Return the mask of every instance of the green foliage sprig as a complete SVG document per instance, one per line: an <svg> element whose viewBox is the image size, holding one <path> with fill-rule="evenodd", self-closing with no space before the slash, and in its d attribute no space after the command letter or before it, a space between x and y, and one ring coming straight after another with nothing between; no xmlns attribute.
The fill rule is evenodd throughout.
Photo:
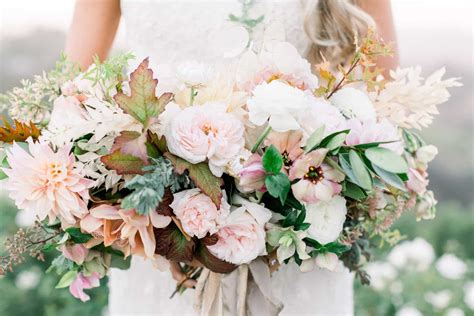
<svg viewBox="0 0 474 316"><path fill-rule="evenodd" d="M138 175L125 183L125 188L135 191L124 198L121 205L125 209L134 209L140 214L147 214L156 208L162 200L165 193L165 188L170 188L172 192L175 192L191 185L190 179L185 175L180 175L174 172L174 168L171 162L163 157L160 157L156 159L151 159L152 164L148 166L144 167L145 175Z"/></svg>

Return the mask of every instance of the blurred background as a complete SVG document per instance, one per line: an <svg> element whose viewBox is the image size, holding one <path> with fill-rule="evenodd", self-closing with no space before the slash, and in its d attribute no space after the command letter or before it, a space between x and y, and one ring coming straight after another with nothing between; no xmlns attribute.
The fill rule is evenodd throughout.
<svg viewBox="0 0 474 316"><path fill-rule="evenodd" d="M431 189L435 191L439 203L436 220L417 223L411 214L405 214L396 225L405 236L405 240L393 249L378 249L374 255L374 262L369 265L368 270L372 277L372 286L365 286L355 283L356 315L396 315L400 316L439 315L455 316L474 315L474 233L473 116L473 0L392 0L402 66L421 65L425 76L441 66L446 66L448 77L461 77L464 87L452 89L452 99L440 107L440 114L431 126L423 131L425 139L439 147L440 154L430 166ZM66 33L72 16L74 5L74 0L5 0L0 2L0 92L4 92L19 84L19 80L52 68L64 46ZM49 264L31 260L17 268L14 273L0 279L0 315L97 315L106 314L108 289L105 285L92 291L92 300L85 304L71 297L66 289L55 290L56 275L43 273ZM28 219L1 194L0 199L0 244L20 226L28 225ZM121 25L114 47L115 53L124 47L125 26Z"/></svg>

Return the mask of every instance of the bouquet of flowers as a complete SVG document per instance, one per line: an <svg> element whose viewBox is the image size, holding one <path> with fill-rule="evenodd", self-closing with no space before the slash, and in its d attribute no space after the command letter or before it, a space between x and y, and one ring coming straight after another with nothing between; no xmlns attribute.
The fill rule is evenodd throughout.
<svg viewBox="0 0 474 316"><path fill-rule="evenodd" d="M83 290L96 287L111 267L127 268L132 255L142 256L164 269L169 261L178 262L189 278L198 278L206 269L218 273L228 273L261 257L274 274L282 264L298 264L303 272L318 267L336 271L344 264L364 282L370 281L362 266L369 258L369 248L377 243L395 244L402 236L389 228L405 210L413 210L420 219L433 219L436 201L428 187L427 165L438 152L434 146L426 144L413 130L428 126L437 112L436 106L450 98L447 88L459 85L457 78L442 80L444 69L423 80L418 68L398 69L384 79L375 58L392 54L389 46L370 34L357 43L354 56L347 66L332 67L327 61L312 69L310 63L299 55L291 44L277 39L267 40L258 52L248 48L234 63L224 59L211 65L191 61L168 67L166 72L155 71L147 58L127 77L123 73L133 55L127 54L96 63L83 73L63 57L56 69L2 96L1 103L7 106L13 123L5 119L0 131L2 172L6 188L19 209L35 215L37 220L33 227L21 230L6 243L8 254L1 258L1 270L5 273L29 254L40 259L44 251L59 251L50 269L59 274L57 288L69 287L72 295L84 301L90 298Z"/></svg>

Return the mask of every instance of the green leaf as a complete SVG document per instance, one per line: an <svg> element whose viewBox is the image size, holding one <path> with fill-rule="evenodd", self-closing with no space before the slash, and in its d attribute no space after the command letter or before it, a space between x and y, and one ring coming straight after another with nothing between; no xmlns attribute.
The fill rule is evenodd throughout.
<svg viewBox="0 0 474 316"><path fill-rule="evenodd" d="M325 147L326 148L330 151L334 150L342 146L344 143L347 135L343 133L336 135L329 141Z"/></svg>
<svg viewBox="0 0 474 316"><path fill-rule="evenodd" d="M348 178L352 180L355 184L356 180L355 175L349 162L349 158L347 154L340 154L339 157L339 162L341 166L342 169Z"/></svg>
<svg viewBox="0 0 474 316"><path fill-rule="evenodd" d="M65 230L69 235L71 240L75 243L85 243L92 239L92 235L85 233L84 233L79 229L81 228L74 227L70 227Z"/></svg>
<svg viewBox="0 0 474 316"><path fill-rule="evenodd" d="M133 117L138 121L142 123L145 128L148 128L149 119L158 116L164 109L165 105L173 98L172 94L168 93L163 94L160 98L156 97L155 93L158 82L158 80L153 78L153 72L149 67L148 69L149 61L148 58L142 61L136 70L131 73L129 82L131 93L130 97L122 92L117 93L114 97L114 99L117 103L125 112Z"/></svg>
<svg viewBox="0 0 474 316"><path fill-rule="evenodd" d="M274 175L268 175L265 179L265 185L269 194L275 198L279 198L282 205L284 205L290 189L291 184L289 179L287 175L283 173L281 173Z"/></svg>
<svg viewBox="0 0 474 316"><path fill-rule="evenodd" d="M222 260L213 255L203 243L199 243L196 252L196 257L198 261L208 269L216 273L229 273L235 270L239 266Z"/></svg>
<svg viewBox="0 0 474 316"><path fill-rule="evenodd" d="M382 144L387 144L395 142L396 141L384 141L382 142L374 142L362 144L355 145L354 147L360 149L366 149L374 147L377 147Z"/></svg>
<svg viewBox="0 0 474 316"><path fill-rule="evenodd" d="M212 174L207 163L192 164L183 159L180 158L169 153L165 153L165 157L169 159L173 164L178 174L183 174L187 169L189 173L189 176L193 181L196 186L204 193L209 196L215 205L220 209L221 201L223 195L221 187L224 184L222 178L217 177Z"/></svg>
<svg viewBox="0 0 474 316"><path fill-rule="evenodd" d="M314 131L308 139L305 148L304 152L307 153L317 148L317 147L321 142L322 141L325 129L325 124Z"/></svg>
<svg viewBox="0 0 474 316"><path fill-rule="evenodd" d="M365 155L373 164L387 171L394 173L408 173L408 167L406 162L403 158L392 151L388 149L380 147L374 147L366 150Z"/></svg>
<svg viewBox="0 0 474 316"><path fill-rule="evenodd" d="M331 252L336 254L339 256L343 253L349 251L351 248L351 246L334 242L332 242L325 245L324 246L328 252Z"/></svg>
<svg viewBox="0 0 474 316"><path fill-rule="evenodd" d="M392 173L380 168L376 165L373 165L374 171L375 171L377 175L379 175L382 180L388 184L403 191L407 191L404 183L397 174Z"/></svg>
<svg viewBox="0 0 474 316"><path fill-rule="evenodd" d="M58 283L55 287L56 289L63 288L70 286L76 278L78 273L77 271L68 271L63 275Z"/></svg>
<svg viewBox="0 0 474 316"><path fill-rule="evenodd" d="M117 268L123 270L127 270L130 268L131 262L131 256L129 256L126 258L122 257L124 256L112 255L110 266L110 267L115 268Z"/></svg>
<svg viewBox="0 0 474 316"><path fill-rule="evenodd" d="M8 162L6 158L6 153L2 152L0 154L0 167L5 168L9 168L9 166ZM0 180L2 180L8 178L8 177L4 172L4 171L0 169Z"/></svg>
<svg viewBox="0 0 474 316"><path fill-rule="evenodd" d="M349 153L349 159L355 178L357 186L358 185L364 189L367 190L371 190L372 188L372 179L369 172L364 163L357 152L353 150L352 149Z"/></svg>
<svg viewBox="0 0 474 316"><path fill-rule="evenodd" d="M262 164L264 168L267 172L276 174L280 172L280 171L283 166L283 158L282 156L278 150L274 145L270 145L266 150L265 153L262 158Z"/></svg>
<svg viewBox="0 0 474 316"><path fill-rule="evenodd" d="M281 227L288 227L293 226L296 224L298 216L298 212L294 210L290 212L283 220L281 225L283 226Z"/></svg>
<svg viewBox="0 0 474 316"><path fill-rule="evenodd" d="M144 174L143 168L145 165L143 161L139 158L132 155L126 154L121 153L120 149L119 149L108 155L101 157L101 162L105 164L109 169L114 170L120 175L129 174Z"/></svg>
<svg viewBox="0 0 474 316"><path fill-rule="evenodd" d="M319 147L323 147L326 148L326 147L331 140L338 135L343 134L348 134L350 130L348 129L346 130L344 130L333 133L325 137L321 142L319 146Z"/></svg>
<svg viewBox="0 0 474 316"><path fill-rule="evenodd" d="M366 198L367 195L365 193L360 187L350 182L346 182L345 184L345 188L343 191L343 195L347 197L351 198L355 200L360 201Z"/></svg>

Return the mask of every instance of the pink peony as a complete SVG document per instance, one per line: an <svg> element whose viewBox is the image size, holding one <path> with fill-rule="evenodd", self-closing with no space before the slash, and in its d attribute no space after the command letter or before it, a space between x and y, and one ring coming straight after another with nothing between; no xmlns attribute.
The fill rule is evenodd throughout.
<svg viewBox="0 0 474 316"><path fill-rule="evenodd" d="M29 153L22 149L18 144L14 143L11 149L7 151L7 157L10 168L2 169L9 177L6 187L9 192L9 196L14 200L18 208L34 212L42 220L48 217L51 223L58 217L65 226L75 224L78 217L82 218L88 213L87 204L89 198L88 189L93 185L93 181L84 178L80 175L80 171L75 166L75 160L71 150L71 145L64 146L55 152L44 142L34 142L31 138L27 140L29 147Z"/></svg>
<svg viewBox="0 0 474 316"><path fill-rule="evenodd" d="M191 236L197 236L198 238L202 238L206 236L206 234L213 234L217 232L219 223L229 214L230 207L226 200L225 191L222 200L220 210L216 206L207 195L203 193L198 189L191 189L180 192L174 194L174 199L170 206L177 218L181 221L184 231Z"/></svg>
<svg viewBox="0 0 474 316"><path fill-rule="evenodd" d="M357 119L350 119L348 122L348 128L350 131L346 138L346 144L351 146L376 142L392 142L380 146L391 150L399 154L403 154L403 144L401 143L397 128L386 119L376 122L373 120L361 121Z"/></svg>
<svg viewBox="0 0 474 316"><path fill-rule="evenodd" d="M80 272L72 283L69 288L70 292L74 297L80 299L83 303L91 299L84 291L84 289L91 289L100 286L100 277L99 273L95 272L92 273L91 276L87 277L81 272Z"/></svg>
<svg viewBox="0 0 474 316"><path fill-rule="evenodd" d="M226 113L226 108L224 104L216 103L207 103L201 106L188 107L172 118L168 120L164 133L170 152L194 164L209 160L209 166L213 174L217 176L221 176L227 164L240 153L244 145L244 128L242 122L231 114ZM176 105L170 105L170 107L176 107Z"/></svg>
<svg viewBox="0 0 474 316"><path fill-rule="evenodd" d="M239 190L244 193L258 191L265 191L265 181L266 173L263 167L262 162L262 157L257 154L253 154L244 164L239 174L238 187Z"/></svg>
<svg viewBox="0 0 474 316"><path fill-rule="evenodd" d="M234 203L243 205L234 209L226 219L224 223L217 233L218 237L218 243L207 247L214 255L221 259L234 264L241 264L248 263L255 259L257 256L266 254L265 241L265 232L264 225L271 219L271 211L258 204L250 202L240 197Z"/></svg>
<svg viewBox="0 0 474 316"><path fill-rule="evenodd" d="M79 265L81 265L85 260L89 252L89 250L82 244L74 244L70 245L62 244L60 248L60 250L65 258L66 258L74 262Z"/></svg>
<svg viewBox="0 0 474 316"><path fill-rule="evenodd" d="M291 186L293 193L298 200L308 203L315 203L322 200L326 201L330 199L341 192L342 188L339 182L344 181L344 174L333 168L327 164L323 163L323 161L327 153L327 149L317 149L299 158L290 169L289 177L291 181L298 179L301 180Z"/></svg>

